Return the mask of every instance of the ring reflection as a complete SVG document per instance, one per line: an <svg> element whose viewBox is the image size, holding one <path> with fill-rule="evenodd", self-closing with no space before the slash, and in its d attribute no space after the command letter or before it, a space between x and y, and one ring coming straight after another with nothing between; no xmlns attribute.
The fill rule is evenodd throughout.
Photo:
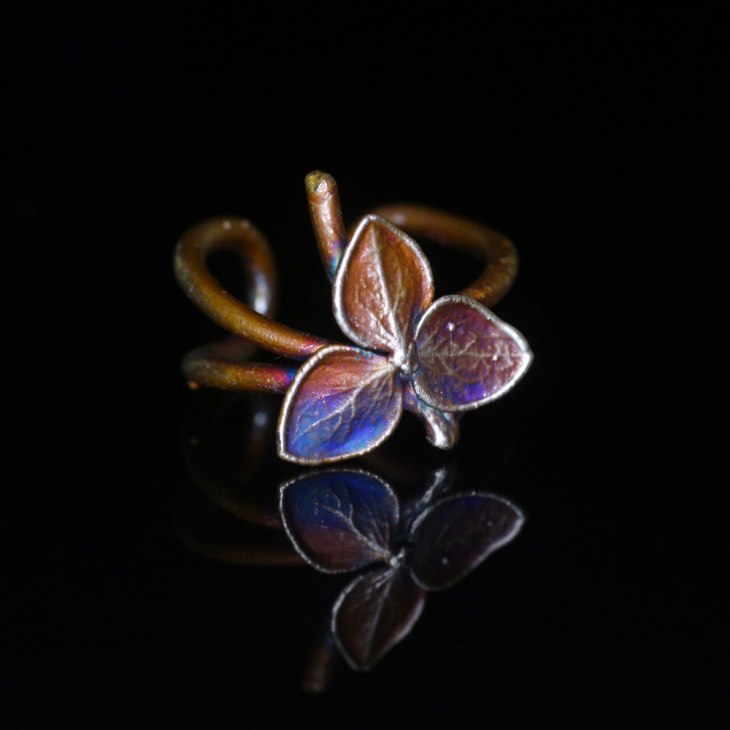
<svg viewBox="0 0 730 730"><path fill-rule="evenodd" d="M355 670L369 670L408 635L421 614L428 592L453 586L477 568L493 552L517 536L525 519L520 509L505 497L460 482L454 460L426 466L422 453L416 458L404 458L402 448L384 446L346 468L302 470L276 459L274 441L276 400L261 394L234 395L208 392L196 395L196 406L191 412L184 443L185 460L195 487L181 494L178 527L184 546L211 559L244 565L267 566L300 566L326 573L352 573L351 578L335 597L304 673L303 688L312 691L325 690L339 654ZM513 450L501 449L501 459L507 459Z"/></svg>

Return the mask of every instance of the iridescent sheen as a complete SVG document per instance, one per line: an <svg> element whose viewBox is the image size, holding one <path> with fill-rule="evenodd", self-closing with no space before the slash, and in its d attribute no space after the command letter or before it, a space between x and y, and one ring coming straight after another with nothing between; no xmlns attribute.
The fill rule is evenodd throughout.
<svg viewBox="0 0 730 730"><path fill-rule="evenodd" d="M279 422L279 455L293 462L315 464L335 461L365 453L381 443L397 425L404 405L424 421L429 441L439 448L453 448L459 436L458 421L448 412L472 409L505 393L524 374L532 358L525 339L479 303L463 296L443 297L432 304L433 280L427 260L415 242L389 222L373 214L362 221L344 253L333 282L333 310L339 326L354 342L383 354L370 353L355 347L331 346L321 349L301 367L287 393ZM334 254L328 253L325 260L331 261Z"/></svg>
<svg viewBox="0 0 730 730"><path fill-rule="evenodd" d="M342 217L337 186L333 178L329 175L319 171L315 171L306 176L305 184L312 223L323 264L329 280L333 280L347 242L347 237Z"/></svg>
<svg viewBox="0 0 730 730"><path fill-rule="evenodd" d="M495 550L511 540L520 530L525 518L517 507L501 497L484 493L469 493L443 496L455 477L453 470L441 469L429 475L424 493L400 507L397 497L388 484L371 474L358 471L333 470L310 473L282 486L280 494L281 520L297 552L316 569L330 574L372 566L372 570L357 578L343 590L334 606L331 625L333 635L342 653L355 669L368 669L408 633L420 614L426 590L443 589L461 580Z"/></svg>
<svg viewBox="0 0 730 730"><path fill-rule="evenodd" d="M459 414L448 412L428 405L416 395L413 389L413 381L408 381L404 389L404 408L413 413L420 419L426 431L426 439L437 448L446 449L453 448L458 441L460 433L459 424Z"/></svg>
<svg viewBox="0 0 730 730"><path fill-rule="evenodd" d="M280 510L283 523L292 542L302 557L323 572L335 573L354 570L374 562L387 562L392 556L392 548L399 519L399 503L390 486L373 475L364 472L338 470L311 474L282 486L280 494Z"/></svg>
<svg viewBox="0 0 730 730"><path fill-rule="evenodd" d="M277 323L272 317L276 296L276 274L271 251L259 231L248 220L228 217L211 219L187 231L176 247L174 265L179 284L195 304L238 339L194 349L183 359L182 370L192 389L202 386L248 391L287 392L278 428L278 456L302 464L322 464L361 455L377 446L394 430L404 407L422 419L429 442L442 449L453 448L459 437L458 422L447 413L471 409L502 395L524 374L532 357L523 337L480 305L493 306L509 291L517 271L517 254L511 242L497 231L447 213L410 205L387 206L361 219L349 241L333 176L314 170L305 180L311 218L319 252L333 290L334 318L351 341L373 352L368 355L355 347L335 358L329 342ZM488 262L481 276L456 297L446 297L433 304L434 286L431 269L420 247L405 231L477 254ZM251 282L243 302L224 289L207 267L206 257L225 249L238 253ZM247 362L255 345L275 354L307 362L295 375L288 366Z"/></svg>
<svg viewBox="0 0 730 730"><path fill-rule="evenodd" d="M395 379L396 368L384 357L356 348L335 345L321 349L301 367L286 395L278 428L278 451L292 462L314 464L337 460L368 451L388 437L397 424L402 412L403 394Z"/></svg>
<svg viewBox="0 0 730 730"><path fill-rule="evenodd" d="M416 335L418 370L414 378L414 388L417 396L431 407L449 411L472 409L503 394L519 379L529 365L531 354L526 342L517 332L480 304L466 297L456 295L440 299L427 310L420 321Z"/></svg>
<svg viewBox="0 0 730 730"><path fill-rule="evenodd" d="M431 301L434 293L432 275L424 255L415 242L390 223L376 216L368 216L362 221L345 253L333 285L334 310L337 321L344 333L358 344L371 349L392 353L399 364L404 361L418 317Z"/></svg>

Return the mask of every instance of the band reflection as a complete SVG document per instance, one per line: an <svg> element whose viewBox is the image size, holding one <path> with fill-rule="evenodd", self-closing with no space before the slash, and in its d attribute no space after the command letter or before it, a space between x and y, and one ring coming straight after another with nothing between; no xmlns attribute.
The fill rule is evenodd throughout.
<svg viewBox="0 0 730 730"><path fill-rule="evenodd" d="M185 459L196 489L181 501L178 521L180 536L187 547L210 558L245 565L268 566L301 566L332 574L353 572L353 577L336 598L304 674L303 689L323 692L339 654L354 670L369 670L409 633L422 612L427 593L453 586L519 533L524 520L520 509L502 496L460 485L454 461L423 467L422 450L415 451L420 465L402 457L403 450L388 444L344 467L303 470L275 458L273 435L279 403L276 398L262 394L197 393L185 440ZM499 449L482 484L490 485L505 466L512 451L509 447Z"/></svg>

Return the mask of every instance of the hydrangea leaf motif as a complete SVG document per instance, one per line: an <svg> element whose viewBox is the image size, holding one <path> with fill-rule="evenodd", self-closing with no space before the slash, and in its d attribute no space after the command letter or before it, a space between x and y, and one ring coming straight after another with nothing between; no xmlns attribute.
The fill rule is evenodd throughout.
<svg viewBox="0 0 730 730"><path fill-rule="evenodd" d="M404 407L416 413L425 424L429 441L440 448L453 448L458 438L458 422L452 413L473 409L506 393L525 373L533 357L523 336L476 301L461 295L443 297L433 302L433 277L427 260L417 243L381 216L371 215L363 218L344 253L333 280L333 307L336 320L345 334L360 347L334 345L321 348L300 368L285 397L278 426L278 446L280 457L302 464L320 464L360 455L381 444L396 428Z"/></svg>
<svg viewBox="0 0 730 730"><path fill-rule="evenodd" d="M285 530L298 553L311 565L322 572L335 573L354 570L376 562L388 562L393 556L392 549L399 520L399 502L391 487L375 475L355 470L317 471L283 484L280 493L280 512Z"/></svg>
<svg viewBox="0 0 730 730"><path fill-rule="evenodd" d="M413 381L415 393L427 405L447 412L473 409L502 395L516 383L530 364L531 354L524 338L485 307L468 297L453 295L438 299L423 315L419 323L415 339L419 366Z"/></svg>
<svg viewBox="0 0 730 730"><path fill-rule="evenodd" d="M402 565L378 567L355 579L341 593L333 609L331 623L332 634L339 649L352 668L361 671L372 668L379 660L409 633L420 616L425 602L425 591L414 582L408 570Z"/></svg>
<svg viewBox="0 0 730 730"><path fill-rule="evenodd" d="M377 216L368 216L360 224L344 254L333 284L334 313L338 325L351 340L367 348L391 354L394 361L399 365L405 362L415 326L421 314L433 299L434 291L431 271L423 252L413 240L389 222Z"/></svg>
<svg viewBox="0 0 730 730"><path fill-rule="evenodd" d="M439 590L455 584L473 570L495 550L512 540L520 530L524 522L524 516L516 506L507 500L494 495L478 493L469 493L449 496L424 510L414 522L410 529L411 540L414 546L409 557L409 566L417 583L428 590Z"/></svg>
<svg viewBox="0 0 730 730"><path fill-rule="evenodd" d="M321 348L300 368L286 394L278 431L279 453L290 461L306 464L319 464L353 456L369 451L388 437L397 425L403 410L403 393L395 377L397 370L387 358L358 348L334 345Z"/></svg>
<svg viewBox="0 0 730 730"><path fill-rule="evenodd" d="M422 611L426 592L446 588L457 583L484 561L490 554L513 539L524 524L524 516L517 506L497 495L475 492L444 495L454 476L445 468L433 473L424 493L402 506L391 486L375 475L364 471L332 469L310 472L282 485L280 492L281 520L296 552L312 566L325 573L367 570L343 589L333 608L331 620L332 635L341 652L353 668L363 670L371 667L408 634Z"/></svg>

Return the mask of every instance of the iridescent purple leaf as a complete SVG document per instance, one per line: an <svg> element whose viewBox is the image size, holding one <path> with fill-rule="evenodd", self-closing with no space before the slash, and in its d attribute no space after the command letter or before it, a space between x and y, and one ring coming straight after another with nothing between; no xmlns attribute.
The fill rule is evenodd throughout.
<svg viewBox="0 0 730 730"><path fill-rule="evenodd" d="M336 274L333 286L334 316L344 333L355 342L367 348L393 353L398 364L404 361L417 319L433 298L433 283L430 267L422 251L414 241L388 221L375 215L369 215L362 220L345 252Z"/></svg>
<svg viewBox="0 0 730 730"><path fill-rule="evenodd" d="M279 455L286 460L304 464L318 464L335 461L365 453L384 441L396 427L402 412L402 388L396 383L394 366L384 357L352 347L333 345L318 350L299 370L286 394L280 416L277 435Z"/></svg>
<svg viewBox="0 0 730 730"><path fill-rule="evenodd" d="M523 515L517 507L503 498L487 494L473 493L450 496L428 508L416 519L411 530L411 541L414 545L408 557L408 564L417 583L430 590L445 588L459 581L482 562L490 553L510 541L519 531L524 521Z"/></svg>
<svg viewBox="0 0 730 730"><path fill-rule="evenodd" d="M414 380L414 389L419 398L429 405L447 411L459 411L475 408L504 394L515 384L528 368L533 355L521 334L498 318L489 310L468 297L455 295L439 299L427 310L417 326L416 338L418 370Z"/></svg>
<svg viewBox="0 0 730 730"><path fill-rule="evenodd" d="M400 566L387 566L371 571L356 579L343 590L333 608L332 623L332 633L342 654L354 669L363 670L369 669L409 633L421 613L424 603L425 591L414 583L407 569Z"/></svg>
<svg viewBox="0 0 730 730"><path fill-rule="evenodd" d="M308 474L282 486L280 494L280 512L285 529L299 554L312 565L323 572L334 573L350 571L375 562L386 562L390 560L399 518L399 503L390 486L373 475L364 472L343 470L331 470Z"/></svg>
<svg viewBox="0 0 730 730"><path fill-rule="evenodd" d="M448 412L429 406L417 397L413 391L410 381L404 389L404 405L405 409L415 414L421 421L426 431L426 439L435 447L447 450L453 448L459 440L460 433L458 415L454 413Z"/></svg>

